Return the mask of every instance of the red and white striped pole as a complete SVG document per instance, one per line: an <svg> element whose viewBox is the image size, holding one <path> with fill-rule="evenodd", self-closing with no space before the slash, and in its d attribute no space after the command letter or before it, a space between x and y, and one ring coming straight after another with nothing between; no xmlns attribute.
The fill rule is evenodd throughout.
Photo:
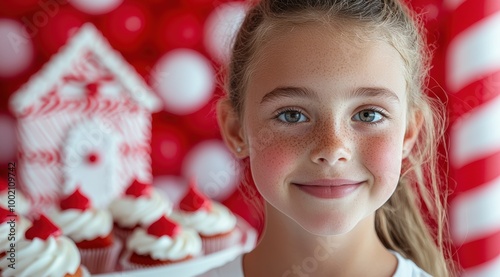
<svg viewBox="0 0 500 277"><path fill-rule="evenodd" d="M450 202L450 228L458 259L464 270L463 276L484 277L500 276L500 0L451 0L447 3L450 10L449 42L446 55L446 83L450 101L450 156L451 178L458 183Z"/></svg>

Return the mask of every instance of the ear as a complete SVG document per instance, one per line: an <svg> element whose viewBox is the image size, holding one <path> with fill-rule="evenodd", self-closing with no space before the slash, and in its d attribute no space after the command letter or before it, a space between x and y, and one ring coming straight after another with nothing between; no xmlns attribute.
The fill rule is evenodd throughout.
<svg viewBox="0 0 500 277"><path fill-rule="evenodd" d="M403 159L407 158L409 155L417 139L421 129L423 122L423 116L421 112L417 111L412 114L413 119L412 117L409 121L408 119L408 124L405 135L403 145Z"/></svg>
<svg viewBox="0 0 500 277"><path fill-rule="evenodd" d="M244 132L241 121L230 103L229 99L225 98L220 100L217 104L217 119L223 140L236 157L241 159L248 156L248 149L247 149L244 137Z"/></svg>

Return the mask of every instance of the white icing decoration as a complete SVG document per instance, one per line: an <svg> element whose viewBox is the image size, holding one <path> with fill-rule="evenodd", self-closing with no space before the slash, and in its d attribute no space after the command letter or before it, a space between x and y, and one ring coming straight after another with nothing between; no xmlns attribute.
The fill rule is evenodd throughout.
<svg viewBox="0 0 500 277"><path fill-rule="evenodd" d="M96 55L98 60L104 64L123 84L126 90L130 93L134 100L151 111L157 111L161 106L161 101L152 91L141 77L130 64L128 64L121 54L113 49L94 25L87 23L79 29L64 48L59 52L43 67L41 71L34 75L19 91L15 92L10 103L10 107L16 114L21 113L27 108L34 104L46 93L50 91L59 80L62 75L72 70L73 62L81 58L82 54L89 51Z"/></svg>
<svg viewBox="0 0 500 277"><path fill-rule="evenodd" d="M80 242L84 240L91 240L108 236L111 232L113 227L113 223L111 215L107 210L88 209L84 211L76 209L61 210L57 209L47 214L55 224L61 228L63 234L67 236L76 242Z"/></svg>
<svg viewBox="0 0 500 277"><path fill-rule="evenodd" d="M5 252L10 249L10 244L12 243L17 244L21 240L25 239L24 235L27 229L31 226L31 222L26 218L19 215L15 219L15 232L11 237L10 233L11 228L10 219L12 219L15 217L8 217L6 222L0 223L0 234L2 234L0 237L0 253ZM14 240L9 240L13 236Z"/></svg>
<svg viewBox="0 0 500 277"><path fill-rule="evenodd" d="M210 211L203 210L192 212L188 212L179 210L172 213L171 217L182 225L194 229L204 236L213 236L219 234L226 233L233 230L236 225L236 218L232 212L226 207L216 202L212 202L212 207Z"/></svg>
<svg viewBox="0 0 500 277"><path fill-rule="evenodd" d="M0 268L3 276L29 277L36 276L63 276L68 273L75 273L81 262L80 254L74 243L66 237L60 236L55 238L51 236L45 240L38 238L31 240L22 240L17 244L16 257L23 257L16 260L15 269L7 266L11 263L6 256L0 259Z"/></svg>
<svg viewBox="0 0 500 277"><path fill-rule="evenodd" d="M0 206L4 207L4 208L10 210L8 209L13 208L15 213L21 215L25 215L25 216L29 214L31 207L31 203L24 195L21 191L17 190L15 190L15 203L12 207L8 207L8 190L6 190L0 193Z"/></svg>
<svg viewBox="0 0 500 277"><path fill-rule="evenodd" d="M169 215L172 211L172 203L163 197L152 187L152 192L150 197L143 196L136 198L133 196L125 195L116 199L110 204L109 209L110 210L114 220L120 227L129 228L135 227L137 225L148 226L163 215Z"/></svg>
<svg viewBox="0 0 500 277"><path fill-rule="evenodd" d="M134 178L151 181L150 151L151 127L151 112L161 110L162 102L131 65L123 58L119 52L114 50L98 30L90 23L86 23L70 38L69 42L22 87L14 93L9 102L10 109L17 118L18 140L18 148L25 158L19 161L18 172L23 181L23 188L38 210L43 210L56 202L62 193L61 186L70 187L77 184L61 184L61 180L65 180L58 158L64 156L63 150L69 130L74 127L90 115L110 122L124 139L123 143L133 150L131 154L110 158L115 160L111 170L97 174L105 179L110 175L117 180L107 184L115 194L100 193L92 198L100 199L93 204L102 209L105 202L109 203ZM89 107L74 108L72 100L83 98L81 88L64 87L63 77L76 73L97 79L110 75L112 81L99 82L99 90L96 98L89 97L82 99L89 102ZM105 181L100 180L99 184L95 183L89 186L101 186ZM90 189L82 188L89 194ZM93 114L94 109L100 110ZM85 177L98 176L93 174Z"/></svg>
<svg viewBox="0 0 500 277"><path fill-rule="evenodd" d="M188 229L184 229L174 237L164 236L158 237L148 234L143 228L137 228L127 242L127 248L136 253L142 255L150 255L153 259L162 260L170 260L174 261L183 259L189 256L195 257L201 255L202 251L202 243L200 238L196 231Z"/></svg>

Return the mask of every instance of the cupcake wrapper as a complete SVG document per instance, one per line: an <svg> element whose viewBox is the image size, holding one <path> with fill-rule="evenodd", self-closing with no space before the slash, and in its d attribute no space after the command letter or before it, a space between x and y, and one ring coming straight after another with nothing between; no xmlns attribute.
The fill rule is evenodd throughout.
<svg viewBox="0 0 500 277"><path fill-rule="evenodd" d="M240 230L235 228L234 230L226 234L221 236L211 237L202 237L202 244L203 250L205 255L220 251L238 243L241 239L242 234Z"/></svg>
<svg viewBox="0 0 500 277"><path fill-rule="evenodd" d="M133 253L129 250L127 250L122 256L120 259L119 264L119 270L121 271L140 270L138 269L152 268L162 266L167 266L165 265L151 265L137 264L130 262L130 257ZM193 259L200 257L198 256L193 256ZM176 262L172 263L175 264L175 263Z"/></svg>
<svg viewBox="0 0 500 277"><path fill-rule="evenodd" d="M119 254L119 257L122 257L124 254L126 249L127 241L128 237L132 234L134 230L125 230L115 226L113 229L113 232L116 238L121 241L123 246L122 249Z"/></svg>
<svg viewBox="0 0 500 277"><path fill-rule="evenodd" d="M137 270L140 269L156 267L156 266L151 265L147 265L131 263L129 260L132 253L133 252L127 251L122 255L122 256L120 259L120 269L123 271Z"/></svg>
<svg viewBox="0 0 500 277"><path fill-rule="evenodd" d="M123 229L116 227L114 227L113 230L113 232L115 236L116 237L122 241L124 245L127 239L133 232L133 230L129 230Z"/></svg>
<svg viewBox="0 0 500 277"><path fill-rule="evenodd" d="M93 274L106 273L111 272L116 270L116 266L118 257L123 245L120 240L115 240L113 245L104 248L86 249L79 249L81 256L81 263Z"/></svg>

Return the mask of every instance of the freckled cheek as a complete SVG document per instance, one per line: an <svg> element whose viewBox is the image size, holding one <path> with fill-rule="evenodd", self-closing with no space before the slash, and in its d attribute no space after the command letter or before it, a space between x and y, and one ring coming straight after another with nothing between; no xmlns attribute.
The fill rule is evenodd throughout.
<svg viewBox="0 0 500 277"><path fill-rule="evenodd" d="M297 161L299 160L299 154L298 149L304 149L299 147L289 138L284 138L276 135L273 137L268 139L265 144L260 143L254 138L250 140L250 160L254 179L258 187L259 186L264 185L269 186L281 184L293 170Z"/></svg>
<svg viewBox="0 0 500 277"><path fill-rule="evenodd" d="M375 184L396 185L400 175L402 160L402 142L392 138L382 138L380 139L375 139L370 142L363 152L364 156L363 159L367 168L371 173L375 179Z"/></svg>

